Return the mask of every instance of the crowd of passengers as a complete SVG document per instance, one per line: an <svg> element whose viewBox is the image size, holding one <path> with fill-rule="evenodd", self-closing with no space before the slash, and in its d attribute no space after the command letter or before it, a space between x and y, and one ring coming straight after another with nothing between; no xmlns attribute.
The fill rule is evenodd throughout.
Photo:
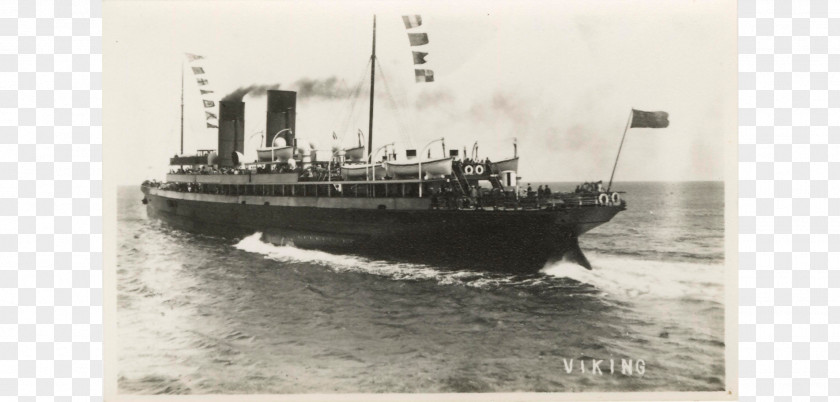
<svg viewBox="0 0 840 402"><path fill-rule="evenodd" d="M339 170L338 166L334 165L330 167L328 163L322 162L313 162L304 168L298 165L290 164L258 165L254 168L234 167L219 167L208 165L204 165L198 168L187 167L187 168L170 169L169 174L184 174L207 175L215 174L236 175L283 173L296 173L300 174L302 178L316 178L321 177L326 178L327 172L331 167L333 177L337 177ZM480 164L485 165L486 172L490 170L491 162L488 157L484 161L467 158L462 161L457 162L463 165L473 165Z"/></svg>
<svg viewBox="0 0 840 402"><path fill-rule="evenodd" d="M586 182L576 187L575 192L579 194L584 193L602 193L606 192L603 185L602 181L595 182Z"/></svg>
<svg viewBox="0 0 840 402"><path fill-rule="evenodd" d="M478 160L474 160L470 158L466 158L459 162L464 165L469 165L482 164L489 168L491 164L489 157L484 160L483 161L479 159Z"/></svg>
<svg viewBox="0 0 840 402"><path fill-rule="evenodd" d="M453 185L445 185L438 187L426 187L423 194L424 198L431 198L431 208L451 209L460 208L506 207L511 206L515 207L524 206L539 207L544 205L552 192L547 186L540 186L538 191L533 191L530 186L518 194L512 191L505 192L498 188L485 189L476 185L469 188L467 195L462 195ZM174 182L162 183L151 181L149 185L166 190L193 193L224 194L237 195L257 195L266 190L264 186L224 186L193 183ZM343 190L333 187L329 194L333 197L356 196L352 186L346 186ZM406 186L405 197L414 197L418 196L416 186ZM325 195L325 190L321 189L321 196ZM563 204L562 199L554 203ZM364 190L359 196L366 196ZM307 191L315 191L311 189Z"/></svg>
<svg viewBox="0 0 840 402"><path fill-rule="evenodd" d="M287 165L277 165L277 168L263 167L258 167L255 169L227 167L218 168L214 166L203 166L200 168L188 168L170 169L169 174L186 174L207 175L216 174L239 175L244 175L258 173L282 173L297 172L301 173L305 170L301 168L292 168Z"/></svg>
<svg viewBox="0 0 840 402"><path fill-rule="evenodd" d="M431 208L442 209L469 209L522 207L529 208L563 208L570 200L572 205L578 205L581 200L569 199L561 193L554 194L548 185L540 185L535 192L530 184L516 192L503 190L499 188L483 188L475 184L467 189L465 194L452 182L436 186L430 184L424 185L423 198L431 198ZM159 182L152 180L143 183L152 187L158 187L165 190L194 193L233 195L269 195L268 186L258 185L214 185L179 182ZM359 185L331 186L329 193L331 197L366 197L370 187L364 184ZM404 196L411 198L419 196L417 186L409 185L404 187ZM304 193L297 192L296 196L316 196L314 187L308 186ZM316 195L326 196L327 185L320 185ZM393 188L389 196L402 195L401 191Z"/></svg>
<svg viewBox="0 0 840 402"><path fill-rule="evenodd" d="M219 174L228 175L241 175L258 174L281 173L297 173L302 180L327 180L327 167L320 164L313 164L305 168L299 167L294 167L288 164L277 164L273 166L258 166L254 169L235 167L226 167L204 166L200 168L187 168L171 169L169 173L174 174L211 175ZM337 169L333 169L332 177L339 177Z"/></svg>

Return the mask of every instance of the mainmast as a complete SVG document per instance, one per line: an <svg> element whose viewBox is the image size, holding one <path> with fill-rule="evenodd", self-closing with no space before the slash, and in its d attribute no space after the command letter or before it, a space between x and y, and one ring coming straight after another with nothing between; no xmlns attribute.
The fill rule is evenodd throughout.
<svg viewBox="0 0 840 402"><path fill-rule="evenodd" d="M183 155L184 151L184 63L182 60L181 71L181 102L180 106L181 110L181 116L180 137L180 155Z"/></svg>
<svg viewBox="0 0 840 402"><path fill-rule="evenodd" d="M373 25L373 37L372 44L371 67L371 75L370 96L369 119L368 144L367 151L370 155L372 151L373 125L374 107L374 84L376 57L375 53L376 43L376 17L374 14Z"/></svg>

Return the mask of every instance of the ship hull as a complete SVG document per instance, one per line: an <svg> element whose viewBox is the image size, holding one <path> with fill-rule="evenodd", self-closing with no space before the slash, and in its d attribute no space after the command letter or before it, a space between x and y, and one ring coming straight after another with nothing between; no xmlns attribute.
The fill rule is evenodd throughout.
<svg viewBox="0 0 840 402"><path fill-rule="evenodd" d="M239 238L258 232L262 233L262 240L277 245L292 245L296 247L367 256L396 261L424 263L446 268L524 273L537 272L549 261L565 258L584 266L590 265L578 247L578 236L609 220L623 208L617 207L570 208L550 211L498 211L363 209L268 205L253 203L216 202L171 198L161 193L146 193L147 212L150 218L160 219L178 229L199 233Z"/></svg>

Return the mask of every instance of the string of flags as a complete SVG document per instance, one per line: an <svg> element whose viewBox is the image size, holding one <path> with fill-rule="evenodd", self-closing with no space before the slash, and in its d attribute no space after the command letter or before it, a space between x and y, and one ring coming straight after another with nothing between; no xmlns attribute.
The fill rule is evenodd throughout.
<svg viewBox="0 0 840 402"><path fill-rule="evenodd" d="M404 23L406 27L406 29L409 29L418 27L423 24L422 23L422 17L419 15L410 15L406 16L402 17Z"/></svg>
<svg viewBox="0 0 840 402"><path fill-rule="evenodd" d="M420 46L425 45L429 43L428 35L425 33L408 33L409 41L411 46Z"/></svg>
<svg viewBox="0 0 840 402"><path fill-rule="evenodd" d="M413 51L412 51L414 63L416 65L421 64L425 64L426 62L425 57L429 54L425 52Z"/></svg>
<svg viewBox="0 0 840 402"><path fill-rule="evenodd" d="M408 32L408 36L410 47L424 46L429 44L428 34L419 32ZM415 82L419 83L434 82L434 72L430 69L421 69L415 68ZM413 29L421 26L423 24L421 15L407 15L402 17L404 25L407 30ZM426 63L425 57L429 54L427 52L412 50L413 65L422 65Z"/></svg>
<svg viewBox="0 0 840 402"><path fill-rule="evenodd" d="M191 64L204 58L204 56L189 53L185 53L185 56L190 64L190 68L196 79L201 96L214 94L214 91L207 88L209 80L201 76L206 74L204 68L201 66L195 66ZM218 128L218 117L214 112L205 110L206 128ZM216 108L216 102L211 99L202 99L203 105L205 109ZM211 121L215 120L215 124Z"/></svg>

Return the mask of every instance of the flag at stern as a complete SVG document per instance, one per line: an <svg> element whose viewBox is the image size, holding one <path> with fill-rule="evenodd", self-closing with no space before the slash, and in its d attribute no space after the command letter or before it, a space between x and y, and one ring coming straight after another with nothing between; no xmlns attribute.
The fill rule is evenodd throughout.
<svg viewBox="0 0 840 402"><path fill-rule="evenodd" d="M631 125L631 128L665 128L669 126L669 116L667 112L662 111L650 112L633 109L633 113Z"/></svg>

